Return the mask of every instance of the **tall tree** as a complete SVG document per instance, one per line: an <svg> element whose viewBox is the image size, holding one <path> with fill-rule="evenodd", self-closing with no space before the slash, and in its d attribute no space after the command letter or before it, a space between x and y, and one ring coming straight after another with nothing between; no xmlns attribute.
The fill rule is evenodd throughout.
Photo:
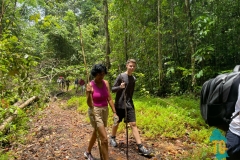
<svg viewBox="0 0 240 160"><path fill-rule="evenodd" d="M5 0L0 1L3 3L1 3L1 7L0 10L1 8L0 19L0 39L2 36L2 20L4 15L5 9L4 4L5 6L4 1Z"/></svg>
<svg viewBox="0 0 240 160"><path fill-rule="evenodd" d="M194 41L194 33L192 23L192 19L191 8L190 4L191 4L190 0L185 0L186 9L187 13L188 21L188 34L189 32L188 38L190 50L190 54L189 54L191 58L191 75L192 87L194 87L196 83L195 74L195 60L194 56L193 56L195 52Z"/></svg>
<svg viewBox="0 0 240 160"><path fill-rule="evenodd" d="M163 63L162 56L163 58L161 50L162 41L161 37L162 37L160 29L161 29L161 0L158 0L158 62L159 78L159 89L161 86L161 82L163 77L162 76L163 71L162 64L163 66L162 61Z"/></svg>
<svg viewBox="0 0 240 160"><path fill-rule="evenodd" d="M103 0L104 12L104 25L105 29L106 45L105 47L106 51L106 65L108 69L111 67L110 59L109 54L110 56L110 38L108 26L108 4L107 0Z"/></svg>

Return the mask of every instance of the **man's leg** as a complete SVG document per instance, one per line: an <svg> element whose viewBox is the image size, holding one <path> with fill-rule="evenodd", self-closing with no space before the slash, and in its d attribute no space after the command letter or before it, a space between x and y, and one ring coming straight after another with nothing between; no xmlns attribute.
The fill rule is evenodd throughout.
<svg viewBox="0 0 240 160"><path fill-rule="evenodd" d="M141 141L139 132L137 127L136 122L131 122L129 123L132 129L132 132L137 144L141 144Z"/></svg>
<svg viewBox="0 0 240 160"><path fill-rule="evenodd" d="M116 113L119 118L117 125L113 125L112 130L112 134L110 138L110 145L113 147L117 147L116 136L119 124L125 116L125 110L123 109L116 109Z"/></svg>
<svg viewBox="0 0 240 160"><path fill-rule="evenodd" d="M141 154L145 156L150 156L151 154L151 152L142 145L140 136L136 123L135 109L133 108L131 108L126 111L128 111L127 114L127 118L130 125L132 129L132 132L137 144L138 148L139 154Z"/></svg>
<svg viewBox="0 0 240 160"><path fill-rule="evenodd" d="M112 136L116 136L117 130L118 130L119 122L117 125L112 127Z"/></svg>
<svg viewBox="0 0 240 160"><path fill-rule="evenodd" d="M143 146L141 142L140 135L137 127L136 122L130 122L130 127L131 125L133 135L136 141L138 148L139 154L141 154L145 156L150 156L152 154L151 151L150 151Z"/></svg>
<svg viewBox="0 0 240 160"><path fill-rule="evenodd" d="M128 108L127 111L127 120L129 123L132 129L132 132L137 144L141 144L141 141L138 129L136 124L136 120L135 109L133 108Z"/></svg>
<svg viewBox="0 0 240 160"><path fill-rule="evenodd" d="M112 136L110 138L110 145L113 147L117 147L116 136L117 131L119 124L119 122L115 127L113 124L112 131Z"/></svg>

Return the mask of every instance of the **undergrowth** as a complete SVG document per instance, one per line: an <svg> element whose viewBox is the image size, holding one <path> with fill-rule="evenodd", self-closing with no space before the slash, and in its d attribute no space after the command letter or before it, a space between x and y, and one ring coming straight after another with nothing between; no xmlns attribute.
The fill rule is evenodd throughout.
<svg viewBox="0 0 240 160"><path fill-rule="evenodd" d="M210 143L209 139L211 135L214 128L206 125L201 116L200 111L199 105L199 101L200 100L185 96L178 96L174 97L163 98L149 97L134 97L134 103L136 111L137 125L141 132L141 135L147 138L152 139L157 139L161 138L170 139L181 139L184 145L192 146L193 149L190 151L187 157L182 157L182 159L199 159L208 159L209 157L213 157L213 144ZM83 114L87 115L87 111L88 107L86 103L86 97L79 97L78 111ZM110 108L108 123L108 127L111 127L113 123L111 110ZM121 123L119 126L118 132L125 132L125 124ZM88 117L86 117L86 121L90 122L89 121Z"/></svg>
<svg viewBox="0 0 240 160"><path fill-rule="evenodd" d="M46 107L40 102L39 103L35 103L29 106L24 109L18 109L18 112L16 117L12 122L8 124L4 130L5 131L0 132L0 160L4 160L15 159L10 155L13 155L9 151L8 153L8 149L12 147L13 144L15 144L19 143L24 144L26 139L26 137L25 137L28 132L29 128L29 122L31 121L31 117L37 113L38 113L44 108L38 106L42 106Z"/></svg>
<svg viewBox="0 0 240 160"><path fill-rule="evenodd" d="M14 106L13 102L8 101L7 99L3 101L5 102L5 106L0 106L0 123L3 124L8 117L12 116L14 117L12 121L8 123L7 124L1 132L0 130L0 160L4 160L15 159L12 156L10 148L19 143L23 144L24 142L25 144L26 136L27 132L28 134L29 126L29 122L31 121L31 117L36 114L40 112L46 107L45 103L49 100L47 95L49 95L48 85L40 86L42 85L36 85L32 91L28 94L28 98L30 98L32 94L38 96L39 100L39 101L32 103L25 107L21 109L19 109L19 107ZM16 100L20 103L18 104L22 103L28 99L26 98L21 97L16 96L16 93L12 92L13 96L18 98ZM41 90L41 95L40 93Z"/></svg>

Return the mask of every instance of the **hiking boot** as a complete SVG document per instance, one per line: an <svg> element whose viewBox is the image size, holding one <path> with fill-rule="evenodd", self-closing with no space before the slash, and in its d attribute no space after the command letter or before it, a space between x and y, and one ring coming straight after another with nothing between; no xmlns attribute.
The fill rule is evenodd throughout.
<svg viewBox="0 0 240 160"><path fill-rule="evenodd" d="M151 151L150 151L143 146L142 146L138 149L139 153L140 154L146 156L150 156L151 155Z"/></svg>
<svg viewBox="0 0 240 160"><path fill-rule="evenodd" d="M89 160L94 160L93 155L92 157L91 153L84 152L84 157Z"/></svg>
<svg viewBox="0 0 240 160"><path fill-rule="evenodd" d="M110 145L113 147L117 147L117 143L115 137L111 137L110 140Z"/></svg>

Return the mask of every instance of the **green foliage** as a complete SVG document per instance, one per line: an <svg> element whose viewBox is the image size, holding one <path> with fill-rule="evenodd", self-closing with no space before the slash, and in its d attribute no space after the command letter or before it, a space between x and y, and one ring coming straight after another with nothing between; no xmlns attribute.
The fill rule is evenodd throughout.
<svg viewBox="0 0 240 160"><path fill-rule="evenodd" d="M7 148L12 144L17 141L24 143L24 140L27 133L28 133L29 125L30 118L29 117L33 115L36 111L40 109L39 107L35 106L36 104L33 106L29 106L25 109L17 109L17 115L15 115L14 114L15 118L11 123L9 123L3 131L4 132L0 132L0 144L1 148L0 149L0 153L3 152L1 155L0 159L3 158L12 158L11 156L9 157L9 153L4 151L4 148ZM12 114L7 115L9 116L13 116L14 115Z"/></svg>
<svg viewBox="0 0 240 160"><path fill-rule="evenodd" d="M68 100L67 103L67 108L69 108L78 107L80 103L80 101L79 97L73 96L75 97L70 97L72 98Z"/></svg>
<svg viewBox="0 0 240 160"><path fill-rule="evenodd" d="M7 6L8 8L4 14L3 18L0 25L1 26L0 39L0 86L0 123L2 124L3 121L10 116L14 116L16 118L12 122L7 125L5 129L0 135L0 140L1 148L8 147L10 144L19 139L21 139L20 137L25 135L28 128L29 116L35 113L36 110L30 108L26 110L21 110L12 104L18 101L22 101L23 102L27 99L33 96L38 96L40 100L39 104L40 103L45 100L49 93L43 81L38 79L40 75L36 73L36 66L38 65L39 57L36 52L42 46L36 46L35 42L39 42L39 35L36 31L36 28L32 27L28 20L28 15L32 15L31 19L36 20L40 16L36 14L32 14L29 10L30 6L36 6L36 1L29 1L22 5L21 4L17 5L12 1L5 1L5 3L1 5L2 9ZM8 157L6 153L2 154L0 159L4 159ZM32 111L30 115L27 113L30 109ZM16 112L17 110L17 115L12 115ZM38 40L34 39L37 38Z"/></svg>
<svg viewBox="0 0 240 160"><path fill-rule="evenodd" d="M11 32L7 32L3 34L3 38L1 41L0 51L1 55L1 62L0 81L1 99L14 103L19 99L25 99L31 96L36 94L42 87L37 81L33 79L38 76L33 74L34 71L34 67L36 67L38 58L32 55L34 51L30 50L25 46L25 42L21 41L18 37L11 35Z"/></svg>
<svg viewBox="0 0 240 160"><path fill-rule="evenodd" d="M113 81L118 73L118 68L125 69L125 61L129 58L135 58L137 62L136 78L137 76L136 90L139 96L162 95L176 95L194 92L199 93L202 85L205 81L216 76L217 74L229 72L239 63L240 48L238 35L240 28L240 21L238 17L239 2L227 0L219 1L195 1L190 4L191 14L187 14L185 1L180 0L172 1L163 0L159 5L155 0L141 1L127 1L111 0L109 4L109 18L108 25L110 33L111 51L110 57L111 67L109 81ZM55 81L57 76L62 75L71 79L80 76L86 77L80 41L80 26L88 70L95 63L105 63L105 50L104 13L101 1L94 1L40 0L18 1L17 6L15 2L7 0L0 6L3 10L0 25L0 98L1 102L0 113L0 122L15 110L11 104L21 99L25 100L33 95L38 95L42 100L48 96L50 87L49 82ZM165 99L159 99L156 106L152 104L149 110L162 110L161 115L166 115L170 112L174 113L169 116L170 124L174 126L176 121L182 121L185 126L187 118L188 122L186 128L193 128L191 137L200 142L206 134L203 130L203 137L195 137L199 129L196 125L204 126L201 120L194 119L194 116L199 116L197 107L188 108L188 112L184 112L185 106L178 111L175 107L176 99L172 102L159 102ZM183 135L185 131L179 122L178 133L172 133L168 127L160 124L159 131L167 137L175 137ZM163 63L162 76L159 80L159 64ZM192 77L196 77L196 83L192 86ZM167 121L156 117L156 121L163 122ZM70 107L78 100L71 100ZM161 63L158 52L162 55ZM175 116L178 112L184 115ZM48 78L38 79L44 76ZM162 129L166 127L166 131ZM188 115L188 118L183 117Z"/></svg>
<svg viewBox="0 0 240 160"><path fill-rule="evenodd" d="M199 105L199 100L194 99L193 97L185 96L172 97L161 99L163 98L145 97L138 97L134 96L134 103L136 111L137 125L142 135L148 138L155 139L159 137L173 139L178 139L182 140L184 144L189 145L195 145L194 149L189 154L187 158L191 159L211 157L213 153L212 150L212 145L209 140L210 137L214 128L207 126L203 120L200 114ZM78 104L78 111L82 114L87 115L88 107L86 103L86 97L73 97L71 101L77 102L77 99L79 99ZM108 127L111 127L113 123L112 117L112 113L110 110L109 114ZM119 132L125 132L125 124L121 123L119 126ZM88 117L85 121L89 122Z"/></svg>
<svg viewBox="0 0 240 160"><path fill-rule="evenodd" d="M144 131L146 135L153 138L153 137L161 135L165 137L173 138L177 138L184 137L185 134L190 134L192 130L202 128L198 125L203 123L202 122L200 118L196 118L196 109L188 110L188 108L186 107L178 107L176 102L174 103L169 104L169 102L165 102L167 100L163 99L158 99L158 100L154 102L149 98L142 98L141 101L135 100L135 104L137 112L139 113L137 118L142 120L137 124L144 127L143 131ZM168 105L163 106L159 105L159 101L163 101ZM198 117L200 116L198 111ZM151 117L151 119L149 118L147 117ZM177 106L172 106L175 105ZM174 130L172 129L175 128ZM201 138L200 141L202 140Z"/></svg>
<svg viewBox="0 0 240 160"><path fill-rule="evenodd" d="M84 119L88 122L90 122L90 121L87 115L88 113L88 106L86 102L86 97L79 97L79 103L77 107L77 111L82 114L85 115L86 115L86 119Z"/></svg>
<svg viewBox="0 0 240 160"><path fill-rule="evenodd" d="M172 2L163 0L159 5L155 0L143 1L130 1L132 2L112 0L108 2L109 16L108 26L110 31L111 51L110 57L113 71L118 68L117 62L121 67L128 58L135 58L139 64L136 72L144 74L139 82L138 91L142 87L142 93L152 94L156 95L164 89L164 95L179 94L194 90L195 91L208 79L223 71L230 70L238 63L239 45L237 35L239 31L239 20L236 15L238 8L238 2L232 2L228 0L221 1L214 3L211 1L190 3L191 19L192 28L190 29L188 21L190 16L181 8L186 8L184 1L177 0ZM105 63L105 37L103 16L104 17L103 5L101 1L79 1L53 0L49 1L43 0L35 1L37 0L25 1L20 0L18 5L11 1L6 1L2 6L4 10L1 23L1 43L10 48L6 55L16 54L18 55L1 60L0 67L1 72L8 72L9 68L4 64L14 61L16 57L28 55L40 58L34 60L41 64L53 59L53 62L60 62L54 68L59 69L63 66L76 65L83 65L82 49L80 43L80 38L79 25L81 25L82 37L87 62L90 67L95 63ZM159 83L159 63L163 65L161 83ZM11 74L15 74L19 69L11 69ZM192 86L192 79L193 75L196 79L196 83ZM160 63L158 51L160 51L162 59ZM190 47L189 39L193 44L193 48ZM189 37L189 29L193 36ZM159 7L159 16L157 13ZM159 18L160 24L157 23ZM225 8L233 8L230 10ZM0 87L5 85L1 84Z"/></svg>
<svg viewBox="0 0 240 160"><path fill-rule="evenodd" d="M211 157L214 157L213 147L208 145L196 144L195 143L194 148L191 152L188 153L187 157L182 158L188 160L196 159L197 160L203 160L201 159L209 160L213 158Z"/></svg>
<svg viewBox="0 0 240 160"><path fill-rule="evenodd" d="M1 153L1 150L0 152L0 159L3 160L7 160L14 159L14 157L12 157L9 153L5 154L6 153Z"/></svg>
<svg viewBox="0 0 240 160"><path fill-rule="evenodd" d="M171 97L163 99L150 97L150 98L143 97L135 98L134 102L136 111L138 128L139 126L141 133L148 137L154 139L161 137L173 139L182 139L185 143L189 143L198 144L193 150L194 154L189 154L188 157L189 159L203 158L210 157L212 154L211 150L212 146L209 140L210 137L214 128L209 128L205 123L202 118L200 114L199 104L199 100L186 96L181 96L177 97Z"/></svg>

